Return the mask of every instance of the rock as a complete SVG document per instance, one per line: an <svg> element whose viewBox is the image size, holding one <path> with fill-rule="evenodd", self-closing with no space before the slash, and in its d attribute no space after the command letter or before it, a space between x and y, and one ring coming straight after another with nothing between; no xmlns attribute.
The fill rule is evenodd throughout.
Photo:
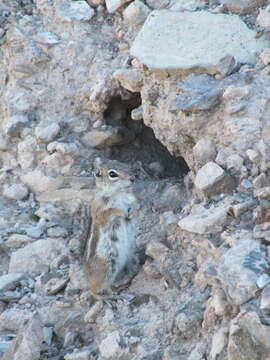
<svg viewBox="0 0 270 360"><path fill-rule="evenodd" d="M142 89L143 81L141 73L138 69L121 69L114 72L113 77L119 81L122 87L132 92L138 92Z"/></svg>
<svg viewBox="0 0 270 360"><path fill-rule="evenodd" d="M270 9L268 5L265 9L259 9L259 14L256 20L257 25L258 25L265 28L269 28L270 26Z"/></svg>
<svg viewBox="0 0 270 360"><path fill-rule="evenodd" d="M50 228L47 231L48 236L53 238L66 237L68 235L68 231L65 229L59 226L54 227Z"/></svg>
<svg viewBox="0 0 270 360"><path fill-rule="evenodd" d="M27 116L22 114L17 114L19 115L15 115L9 118L4 124L3 131L4 129L5 134L11 137L16 137L20 136L21 131L29 124L29 120Z"/></svg>
<svg viewBox="0 0 270 360"><path fill-rule="evenodd" d="M258 188L260 189L255 190L254 195L258 197L261 200L267 199L266 200L270 198L270 186L265 186L267 187Z"/></svg>
<svg viewBox="0 0 270 360"><path fill-rule="evenodd" d="M43 240L38 240L33 243L27 245L23 248L19 249L12 253L9 266L9 272L20 272L33 273L37 272L48 271L52 261L60 255L66 253L66 247L64 241L52 239L45 239Z"/></svg>
<svg viewBox="0 0 270 360"><path fill-rule="evenodd" d="M234 184L232 178L229 177L221 167L214 162L210 161L201 168L197 172L194 183L196 188L200 191L206 196L210 196L216 194L232 190Z"/></svg>
<svg viewBox="0 0 270 360"><path fill-rule="evenodd" d="M35 134L38 139L43 142L47 143L51 141L58 135L60 131L60 127L57 123L53 123L53 124L46 126L39 126L35 128Z"/></svg>
<svg viewBox="0 0 270 360"><path fill-rule="evenodd" d="M123 12L123 17L124 23L128 24L129 25L138 25L143 24L147 17L151 11L143 2L139 0L135 0L129 5L127 7Z"/></svg>
<svg viewBox="0 0 270 360"><path fill-rule="evenodd" d="M222 80L217 80L211 76L207 74L191 74L182 81L178 83L178 88L181 89L181 92L175 96L174 100L170 104L170 112L174 113L179 111L196 113L204 111L208 111L212 109L218 105L221 100L223 91L222 89L224 85L223 84Z"/></svg>
<svg viewBox="0 0 270 360"><path fill-rule="evenodd" d="M17 331L26 321L30 319L32 313L28 310L24 310L14 309L11 308L11 309L7 309L1 313L0 318L0 326L1 330L3 329L11 331Z"/></svg>
<svg viewBox="0 0 270 360"><path fill-rule="evenodd" d="M96 302L90 309L86 314L84 318L84 321L89 323L93 323L95 322L98 315L102 309L103 305L102 306L102 302Z"/></svg>
<svg viewBox="0 0 270 360"><path fill-rule="evenodd" d="M236 154L231 154L226 160L226 167L230 174L235 175L241 173L241 169L243 168L244 160L240 155Z"/></svg>
<svg viewBox="0 0 270 360"><path fill-rule="evenodd" d="M27 235L31 237L36 239L40 238L43 233L44 230L42 229L43 228L37 225L38 226L33 226L29 225L31 226L27 226L25 230Z"/></svg>
<svg viewBox="0 0 270 360"><path fill-rule="evenodd" d="M194 12L171 12L167 10L159 10L151 13L140 32L137 36L131 48L131 55L137 57L140 61L151 69L156 70L172 70L176 69L190 71L195 68L212 74L217 72L217 67L224 54L234 56L236 61L242 63L254 63L256 59L255 56L255 51L260 51L264 46L264 42L255 38L256 33L249 29L239 17L233 15L217 14L212 14L206 11ZM207 53L204 49L208 49Z"/></svg>
<svg viewBox="0 0 270 360"><path fill-rule="evenodd" d="M220 76L221 77L225 77L233 73L237 68L237 64L233 55L228 55L219 60L217 71Z"/></svg>
<svg viewBox="0 0 270 360"><path fill-rule="evenodd" d="M263 325L261 323L258 314L254 312L250 312L242 311L236 318L231 321L229 338L228 351L228 360L240 360L238 359L252 360L256 359L265 360L269 359L270 345L270 331L269 326Z"/></svg>
<svg viewBox="0 0 270 360"><path fill-rule="evenodd" d="M12 234L5 243L5 245L9 248L19 248L35 240L30 237L25 235L19 234Z"/></svg>
<svg viewBox="0 0 270 360"><path fill-rule="evenodd" d="M264 223L256 225L253 230L253 234L255 239L262 239L268 242L270 242L270 222L264 222Z"/></svg>
<svg viewBox="0 0 270 360"><path fill-rule="evenodd" d="M126 3L130 1L131 0L105 0L106 6L109 13L113 13L114 12L117 10Z"/></svg>
<svg viewBox="0 0 270 360"><path fill-rule="evenodd" d="M128 128L122 127L103 126L102 128L90 131L84 135L83 140L85 144L90 146L96 148L110 147L116 145L122 145L130 143L134 139L135 135Z"/></svg>
<svg viewBox="0 0 270 360"><path fill-rule="evenodd" d="M120 345L119 344L120 340L120 336L118 331L116 330L112 332L103 340L102 340L99 346L100 355L106 359L115 358L120 349Z"/></svg>
<svg viewBox="0 0 270 360"><path fill-rule="evenodd" d="M13 342L11 346L4 355L2 359L5 360L39 360L40 358L41 346L43 341L43 337L42 324L38 314L34 314L33 316L26 325L24 325L20 328L16 338Z"/></svg>
<svg viewBox="0 0 270 360"><path fill-rule="evenodd" d="M226 345L228 340L228 329L226 328L219 328L214 334L212 338L211 355L210 355L212 360L217 360L219 356L222 352Z"/></svg>
<svg viewBox="0 0 270 360"><path fill-rule="evenodd" d="M21 280L26 278L26 275L22 273L11 273L4 275L0 276L0 292L3 291L10 290L14 290Z"/></svg>
<svg viewBox="0 0 270 360"><path fill-rule="evenodd" d="M257 204L255 200L250 200L242 203L237 204L232 206L231 210L233 214L236 218L240 218L242 214L246 212L246 211L253 210L253 209L256 205Z"/></svg>
<svg viewBox="0 0 270 360"><path fill-rule="evenodd" d="M4 151L8 150L9 147L7 137L3 136L5 135L0 134L0 151Z"/></svg>
<svg viewBox="0 0 270 360"><path fill-rule="evenodd" d="M261 301L260 306L261 310L262 310L268 313L270 312L270 285L267 285L263 290L261 296Z"/></svg>
<svg viewBox="0 0 270 360"><path fill-rule="evenodd" d="M233 304L240 305L253 298L258 290L257 283L259 276L263 274L265 270L268 266L266 261L265 254L261 248L261 244L255 240L247 238L238 241L238 243L225 253L220 259L218 269L218 277L229 295Z"/></svg>
<svg viewBox="0 0 270 360"><path fill-rule="evenodd" d="M25 199L28 195L29 193L28 189L25 185L21 184L15 184L8 187L5 187L3 192L3 196L10 199L15 200L21 200Z"/></svg>
<svg viewBox="0 0 270 360"><path fill-rule="evenodd" d="M38 32L34 37L35 41L41 44L46 45L55 45L59 43L60 41L59 37L55 34L51 32Z"/></svg>
<svg viewBox="0 0 270 360"><path fill-rule="evenodd" d="M259 289L263 289L264 287L270 283L270 276L266 274L261 274L257 280L256 284Z"/></svg>
<svg viewBox="0 0 270 360"><path fill-rule="evenodd" d="M87 360L91 359L91 356L93 352L93 348L92 350L85 349L80 351L76 350L70 354L65 355L64 358L66 360Z"/></svg>
<svg viewBox="0 0 270 360"><path fill-rule="evenodd" d="M25 174L21 175L21 180L29 187L31 191L36 192L40 192L51 191L56 189L61 185L62 181L62 179L58 178L54 178L50 176L46 176L41 170L37 169L34 170L29 172Z"/></svg>
<svg viewBox="0 0 270 360"><path fill-rule="evenodd" d="M146 0L146 4L151 8L154 9L160 9L164 8L169 5L170 1L171 0Z"/></svg>
<svg viewBox="0 0 270 360"><path fill-rule="evenodd" d="M198 213L191 214L185 217L178 222L178 224L182 230L194 233L203 235L204 234L213 234L221 232L226 224L227 220L227 213L228 209L225 207L213 208L208 210L201 207L201 211L196 212Z"/></svg>
<svg viewBox="0 0 270 360"><path fill-rule="evenodd" d="M201 138L196 144L193 148L193 153L196 163L198 167L201 167L207 163L214 160L216 156L216 151L215 144L213 143L211 139L205 138Z"/></svg>
<svg viewBox="0 0 270 360"><path fill-rule="evenodd" d="M256 150L252 149L248 149L246 152L246 153L248 157L251 162L257 163L260 157L260 155Z"/></svg>
<svg viewBox="0 0 270 360"><path fill-rule="evenodd" d="M132 110L131 112L131 116L132 120L142 120L143 118L143 108L144 107L140 106L139 107Z"/></svg>
<svg viewBox="0 0 270 360"><path fill-rule="evenodd" d="M24 140L18 143L18 152L17 150L18 156L18 161L22 169L26 169L29 168L34 165L36 157L37 143L36 139L35 138L31 136L27 136Z"/></svg>
<svg viewBox="0 0 270 360"><path fill-rule="evenodd" d="M263 64L266 66L270 64L270 48L265 48L259 55L260 58ZM269 15L270 17L270 12Z"/></svg>
<svg viewBox="0 0 270 360"><path fill-rule="evenodd" d="M91 20L95 13L93 9L89 6L87 2L81 0L77 1L71 1L63 0L61 1L60 1L56 8L56 16L65 22L71 22L75 21L82 22L86 22Z"/></svg>
<svg viewBox="0 0 270 360"><path fill-rule="evenodd" d="M238 14L243 15L250 13L255 9L264 5L266 1L264 0L257 1L251 0L222 0L221 2L224 6L225 4L227 8L230 12Z"/></svg>
<svg viewBox="0 0 270 360"><path fill-rule="evenodd" d="M200 326L201 321L203 316L201 312L199 311L187 311L179 313L176 317L175 315L175 324L177 333L185 338L192 338L194 334L194 328Z"/></svg>
<svg viewBox="0 0 270 360"><path fill-rule="evenodd" d="M261 173L260 175L256 177L253 181L253 185L255 189L263 188L264 187L268 187L270 184L268 179L264 173Z"/></svg>

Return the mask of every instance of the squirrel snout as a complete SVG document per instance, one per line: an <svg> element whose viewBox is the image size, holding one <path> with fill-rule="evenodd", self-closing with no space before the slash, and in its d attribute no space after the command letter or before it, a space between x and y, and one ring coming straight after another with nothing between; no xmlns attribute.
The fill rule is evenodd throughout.
<svg viewBox="0 0 270 360"><path fill-rule="evenodd" d="M130 179L131 182L134 182L135 180L135 176L131 176Z"/></svg>

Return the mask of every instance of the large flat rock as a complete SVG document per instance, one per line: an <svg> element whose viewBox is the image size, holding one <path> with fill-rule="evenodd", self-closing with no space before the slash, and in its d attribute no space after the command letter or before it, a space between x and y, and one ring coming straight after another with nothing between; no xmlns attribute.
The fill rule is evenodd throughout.
<svg viewBox="0 0 270 360"><path fill-rule="evenodd" d="M210 73L216 72L219 61L227 55L232 55L239 63L255 63L255 53L263 48L264 44L264 40L255 38L256 33L248 28L242 20L237 15L213 14L205 11L195 12L174 12L166 10L156 10L151 13L136 38L131 48L131 54L136 57L145 65L154 70L182 70L201 69Z"/></svg>

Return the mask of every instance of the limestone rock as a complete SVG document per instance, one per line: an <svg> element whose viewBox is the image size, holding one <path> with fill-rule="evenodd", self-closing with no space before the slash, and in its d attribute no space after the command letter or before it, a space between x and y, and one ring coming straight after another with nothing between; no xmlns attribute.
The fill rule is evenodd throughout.
<svg viewBox="0 0 270 360"><path fill-rule="evenodd" d="M3 291L7 290L14 289L20 281L26 277L25 274L21 273L11 273L4 275L0 276L0 292Z"/></svg>
<svg viewBox="0 0 270 360"><path fill-rule="evenodd" d="M224 328L220 328L219 330L215 332L212 339L211 354L211 359L213 360L217 360L219 356L225 347L227 343L228 339L228 329Z"/></svg>
<svg viewBox="0 0 270 360"><path fill-rule="evenodd" d="M85 144L95 148L99 148L110 147L116 145L121 145L126 144L130 142L134 139L134 135L128 128L112 126L103 126L102 128L90 131L84 135L83 140Z"/></svg>
<svg viewBox="0 0 270 360"><path fill-rule="evenodd" d="M151 11L143 2L139 0L135 0L123 11L123 15L124 21L126 24L133 25L139 25L143 23L145 23L144 22Z"/></svg>
<svg viewBox="0 0 270 360"><path fill-rule="evenodd" d="M70 22L74 21L85 22L91 20L94 15L94 10L89 6L87 2L81 0L77 1L72 1L62 0L62 2L61 0L56 8L56 16L60 18L63 21Z"/></svg>
<svg viewBox="0 0 270 360"><path fill-rule="evenodd" d="M261 9L259 10L259 14L256 21L258 25L265 28L269 28L270 26L270 10L269 6L265 9Z"/></svg>
<svg viewBox="0 0 270 360"><path fill-rule="evenodd" d="M36 127L35 132L36 137L41 141L47 143L51 141L57 136L60 131L60 127L57 123L53 123L53 124L46 126L40 126Z"/></svg>
<svg viewBox="0 0 270 360"><path fill-rule="evenodd" d="M194 183L197 189L207 196L229 191L233 188L233 182L232 180L219 165L212 161L210 161L201 168L197 172Z"/></svg>
<svg viewBox="0 0 270 360"><path fill-rule="evenodd" d="M109 13L112 13L116 11L117 10L126 3L130 1L131 0L105 0L107 9Z"/></svg>
<svg viewBox="0 0 270 360"><path fill-rule="evenodd" d="M119 344L120 340L120 336L118 331L113 331L112 333L108 335L105 339L101 341L99 348L101 356L102 356L106 359L115 358L120 349L120 345Z"/></svg>
<svg viewBox="0 0 270 360"><path fill-rule="evenodd" d="M201 69L210 73L216 72L216 68L220 60L226 55L234 55L236 62L247 63L255 63L255 51L260 51L263 47L263 41L255 40L255 32L249 30L239 17L231 15L219 14L212 14L204 11L196 12L172 12L165 10L159 10L151 13L140 32L137 36L131 48L131 54L139 59L145 65L154 70L171 70L175 69L184 70Z"/></svg>
<svg viewBox="0 0 270 360"><path fill-rule="evenodd" d="M19 331L16 338L11 346L8 350L4 355L2 359L5 360L39 360L40 358L41 347L43 339L42 323L38 315L36 313L29 321L27 324L22 326Z"/></svg>
<svg viewBox="0 0 270 360"><path fill-rule="evenodd" d="M66 253L66 247L63 241L59 239L46 239L42 240L38 240L33 243L27 245L23 248L19 249L12 253L9 266L9 272L25 272L27 273L40 272L48 270L50 266L52 261L58 256Z"/></svg>
<svg viewBox="0 0 270 360"><path fill-rule="evenodd" d="M31 312L28 310L23 310L11 308L12 309L7 309L1 313L0 318L0 325L1 329L3 329L11 331L17 331L25 322L25 321L29 320L31 316Z"/></svg>
<svg viewBox="0 0 270 360"><path fill-rule="evenodd" d="M6 135L13 137L19 136L22 130L23 129L28 125L29 121L28 117L26 115L22 114L17 114L19 115L14 115L9 118L4 124L4 125L3 129Z"/></svg>
<svg viewBox="0 0 270 360"><path fill-rule="evenodd" d="M126 89L132 92L138 92L141 90L143 79L142 81L142 76L139 70L137 69L120 69L115 72L114 71L113 77L119 81L121 85L122 86Z"/></svg>
<svg viewBox="0 0 270 360"><path fill-rule="evenodd" d="M215 146L211 139L205 138L201 138L192 149L197 166L201 167L207 163L214 160L216 156L216 151Z"/></svg>
<svg viewBox="0 0 270 360"><path fill-rule="evenodd" d="M261 244L255 240L247 238L238 241L238 243L225 253L220 259L218 269L218 276L223 286L227 291L233 303L239 305L244 303L254 297L258 289L257 282L259 276L263 274L268 265L266 261L265 254L261 248Z"/></svg>
<svg viewBox="0 0 270 360"><path fill-rule="evenodd" d="M35 41L41 44L48 45L55 45L59 43L60 41L59 37L55 34L51 32L47 32L43 31L45 32L38 32L34 37Z"/></svg>
<svg viewBox="0 0 270 360"><path fill-rule="evenodd" d="M178 224L182 230L198 234L212 234L216 233L221 232L226 223L227 219L227 210L224 206L219 208L213 208L208 210L203 208L199 211L197 213L191 214L187 216L180 220Z"/></svg>
<svg viewBox="0 0 270 360"><path fill-rule="evenodd" d="M24 199L28 196L29 192L27 187L25 185L21 184L15 184L5 188L3 192L3 196L10 199L15 200L20 200Z"/></svg>
<svg viewBox="0 0 270 360"><path fill-rule="evenodd" d="M22 175L21 178L22 182L24 182L30 189L31 190L35 192L42 192L50 190L54 190L58 188L61 184L62 180L58 178L54 178L50 176L46 176L41 170L37 169Z"/></svg>
<svg viewBox="0 0 270 360"><path fill-rule="evenodd" d="M144 107L140 106L139 107L132 110L131 112L131 116L132 120L138 121L136 120L142 120L143 118L143 108Z"/></svg>
<svg viewBox="0 0 270 360"><path fill-rule="evenodd" d="M268 326L261 324L258 314L254 312L248 312L242 311L236 318L231 321L228 349L228 360L237 360L241 359L250 360L258 359L263 360L269 360L270 344L270 330Z"/></svg>

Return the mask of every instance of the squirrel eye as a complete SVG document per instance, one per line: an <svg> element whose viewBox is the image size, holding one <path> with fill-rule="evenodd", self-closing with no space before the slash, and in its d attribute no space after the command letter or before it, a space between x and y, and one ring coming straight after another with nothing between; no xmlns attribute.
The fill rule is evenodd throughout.
<svg viewBox="0 0 270 360"><path fill-rule="evenodd" d="M113 170L110 170L108 173L109 177L114 179L118 177L118 173Z"/></svg>

